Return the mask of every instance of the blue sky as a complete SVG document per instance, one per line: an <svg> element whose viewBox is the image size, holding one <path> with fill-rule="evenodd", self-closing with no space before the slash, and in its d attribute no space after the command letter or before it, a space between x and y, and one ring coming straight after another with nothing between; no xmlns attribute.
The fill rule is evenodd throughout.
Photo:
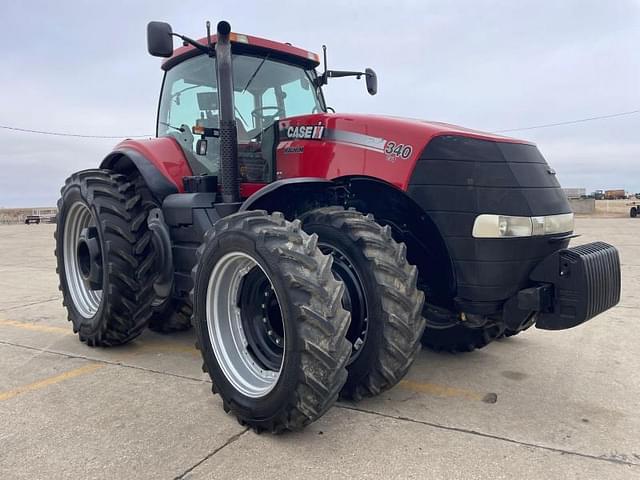
<svg viewBox="0 0 640 480"><path fill-rule="evenodd" d="M264 2L122 1L96 2L67 0L63 2L1 2L3 48L0 52L0 124L33 129L103 135L143 135L154 131L155 112L161 80L160 61L146 54L145 28L148 20L168 20L176 31L194 37L204 36L204 21L230 20L234 31L285 41L317 52L327 43L331 68L356 69L372 66L379 75L379 94L371 98L360 81L349 79L332 82L326 91L328 103L340 111L388 114L449 122L489 132L640 109L640 1L493 1L299 2ZM621 188L640 193L640 114L611 119L511 134L536 142L566 187ZM73 171L96 166L118 140L61 138L0 130L0 207L54 205L64 179Z"/></svg>

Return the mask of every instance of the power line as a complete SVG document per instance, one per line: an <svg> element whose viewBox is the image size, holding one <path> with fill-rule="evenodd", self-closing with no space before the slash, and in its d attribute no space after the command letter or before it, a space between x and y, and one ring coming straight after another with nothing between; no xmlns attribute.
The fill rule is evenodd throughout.
<svg viewBox="0 0 640 480"><path fill-rule="evenodd" d="M155 135L123 135L119 136L111 135L98 135L78 134L62 132L57 132L37 130L0 125L0 129L29 133L57 136L70 137L89 138L112 139L135 138L143 138L152 137Z"/></svg>
<svg viewBox="0 0 640 480"><path fill-rule="evenodd" d="M613 114L584 118L580 119L561 122L537 125L518 128L508 129L495 131L492 133L502 133L520 131L530 130L544 128L567 125L580 123L592 121L597 120L607 119L629 115L640 113L640 110L634 110L632 111L622 112Z"/></svg>
<svg viewBox="0 0 640 480"><path fill-rule="evenodd" d="M537 129L568 125L581 123L598 120L608 119L640 113L640 109L637 110L622 112L606 115L597 116L567 121L516 128L493 131L492 133L504 133ZM137 138L145 138L155 136L151 134L145 135L97 135L79 134L63 132L58 132L46 131L22 128L3 125L0 125L0 129L29 133L47 135L69 137L87 138L108 139Z"/></svg>

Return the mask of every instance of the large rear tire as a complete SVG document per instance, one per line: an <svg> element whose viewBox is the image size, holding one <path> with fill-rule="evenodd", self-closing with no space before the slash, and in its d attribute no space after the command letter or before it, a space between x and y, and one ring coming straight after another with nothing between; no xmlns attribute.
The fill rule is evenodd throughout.
<svg viewBox="0 0 640 480"><path fill-rule="evenodd" d="M486 318L478 325L471 322L466 323L462 321L459 314L446 309L427 304L424 308L424 314L427 319L427 324L422 339L422 345L437 352L461 353L473 351L484 347L501 336L504 331L504 326L501 322Z"/></svg>
<svg viewBox="0 0 640 480"><path fill-rule="evenodd" d="M336 400L347 376L345 367L352 348L345 336L349 323L349 313L340 305L345 286L333 277L331 270L332 257L322 254L316 245L317 237L302 232L299 221L287 222L279 212L268 216L265 211L251 211L234 214L219 220L205 236L204 242L197 252L197 263L193 271L193 321L204 362L204 368L210 375L213 385L212 390L222 397L225 410L233 413L241 424L245 424L257 431L279 432L300 429L324 414Z"/></svg>
<svg viewBox="0 0 640 480"><path fill-rule="evenodd" d="M152 247L151 235L146 222L149 206L143 199L146 187L139 177L121 175L108 170L93 169L75 173L65 182L58 205L57 227L55 232L57 267L63 299L74 330L82 341L91 346L111 346L125 343L138 336L145 328L152 312L155 252Z"/></svg>
<svg viewBox="0 0 640 480"><path fill-rule="evenodd" d="M407 262L405 244L395 242L391 235L391 229L378 224L371 215L364 215L352 209L346 210L341 207L325 207L310 212L302 217L304 231L318 235L318 245L321 251L334 257L333 274L347 286L342 305L351 312L351 324L346 337L354 345L347 368L349 375L347 381L341 392L341 397L354 400L375 395L394 386L405 376L420 350L420 341L426 322L421 313L425 295L417 288L418 269Z"/></svg>

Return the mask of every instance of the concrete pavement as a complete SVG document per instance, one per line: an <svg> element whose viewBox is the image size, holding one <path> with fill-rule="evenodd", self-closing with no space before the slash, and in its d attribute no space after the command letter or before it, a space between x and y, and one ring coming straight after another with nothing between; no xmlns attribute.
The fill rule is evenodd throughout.
<svg viewBox="0 0 640 480"><path fill-rule="evenodd" d="M405 381L391 391L356 404L341 403L303 432L273 437L248 431L223 412L219 398L211 395L208 377L202 373L192 331L166 338L149 331L129 345L110 349L90 348L76 340L61 304L53 255L53 225L0 226L0 470L5 478L417 478L640 478L640 336L636 320L640 307L640 224L637 219L581 218L576 222L581 241L605 240L619 247L623 264L623 297L619 306L581 327L561 332L528 331L514 338L495 342L479 352L456 356L423 351Z"/></svg>

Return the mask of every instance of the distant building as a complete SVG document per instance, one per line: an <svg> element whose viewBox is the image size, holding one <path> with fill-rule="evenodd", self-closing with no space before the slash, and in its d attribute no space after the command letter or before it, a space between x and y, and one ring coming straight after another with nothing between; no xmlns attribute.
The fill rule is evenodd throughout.
<svg viewBox="0 0 640 480"><path fill-rule="evenodd" d="M586 188L563 188L563 190L568 199L573 199L586 197Z"/></svg>

